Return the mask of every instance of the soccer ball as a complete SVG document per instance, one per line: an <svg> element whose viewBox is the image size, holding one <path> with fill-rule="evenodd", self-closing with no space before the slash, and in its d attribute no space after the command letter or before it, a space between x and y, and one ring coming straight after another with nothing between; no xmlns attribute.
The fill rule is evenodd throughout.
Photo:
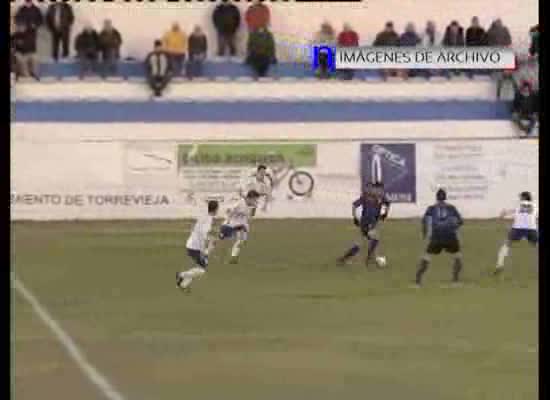
<svg viewBox="0 0 550 400"><path fill-rule="evenodd" d="M376 263L378 266L378 267L382 268L386 267L387 263L386 257L382 256L377 256L376 259Z"/></svg>

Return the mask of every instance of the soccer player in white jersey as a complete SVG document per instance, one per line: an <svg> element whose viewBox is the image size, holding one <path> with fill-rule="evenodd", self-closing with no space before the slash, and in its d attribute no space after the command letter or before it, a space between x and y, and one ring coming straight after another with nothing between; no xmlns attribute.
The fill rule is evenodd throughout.
<svg viewBox="0 0 550 400"><path fill-rule="evenodd" d="M271 201L272 183L267 174L267 167L264 165L259 165L255 173L250 176L244 181L239 189L240 197L244 198L249 191L253 190L257 192L259 196L264 198L263 206L262 207L262 211L266 211L268 203ZM255 213L255 207L253 210L253 216Z"/></svg>
<svg viewBox="0 0 550 400"><path fill-rule="evenodd" d="M520 202L518 207L514 210L504 210L502 213L502 218L513 214L514 218L512 227L505 242L501 247L498 253L497 263L495 274L496 276L504 269L504 262L510 251L510 247L512 243L526 239L533 247L538 247L538 210L536 205L532 200L531 192L522 192L520 195Z"/></svg>
<svg viewBox="0 0 550 400"><path fill-rule="evenodd" d="M251 190L247 192L246 197L237 201L235 205L227 210L227 217L220 229L219 237L221 240L228 239L235 239L231 253L231 259L230 263L236 264L240 253L241 247L248 238L248 234L250 230L249 220L253 215L253 210L256 208L258 199L260 195L257 191Z"/></svg>
<svg viewBox="0 0 550 400"><path fill-rule="evenodd" d="M192 259L194 266L188 270L177 274L177 286L185 290L189 288L193 280L204 275L207 269L208 261L208 256L213 248L215 240L211 234L213 222L219 208L218 201L208 201L208 214L200 217L197 219L186 244L187 254Z"/></svg>

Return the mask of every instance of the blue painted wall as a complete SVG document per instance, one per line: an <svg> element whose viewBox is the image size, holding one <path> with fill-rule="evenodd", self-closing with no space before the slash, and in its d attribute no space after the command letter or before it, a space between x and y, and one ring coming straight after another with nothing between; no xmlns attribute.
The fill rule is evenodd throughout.
<svg viewBox="0 0 550 400"><path fill-rule="evenodd" d="M326 101L281 102L254 102L248 101L226 102L167 102L163 101L137 102L84 102L55 101L51 102L15 102L15 121L20 122L75 122L88 123L111 122L152 122L156 123L189 122L207 122L216 123L239 122L348 122L465 120L506 120L510 118L507 104L503 102L485 101L374 102Z"/></svg>

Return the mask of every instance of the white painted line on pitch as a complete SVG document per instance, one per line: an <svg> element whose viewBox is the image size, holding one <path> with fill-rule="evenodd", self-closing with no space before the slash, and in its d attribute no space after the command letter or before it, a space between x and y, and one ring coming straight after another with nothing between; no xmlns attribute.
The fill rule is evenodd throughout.
<svg viewBox="0 0 550 400"><path fill-rule="evenodd" d="M93 384L101 391L106 399L111 400L126 400L97 369L93 365L89 363L84 355L69 335L63 330L59 324L47 311L40 303L36 297L30 292L18 278L13 277L13 286L16 290L30 305L45 325L49 328L56 338L63 346L69 355L90 381Z"/></svg>

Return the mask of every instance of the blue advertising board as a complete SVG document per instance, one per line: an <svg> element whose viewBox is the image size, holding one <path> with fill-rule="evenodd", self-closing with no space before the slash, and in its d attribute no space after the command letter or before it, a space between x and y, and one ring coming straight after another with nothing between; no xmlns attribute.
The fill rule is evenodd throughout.
<svg viewBox="0 0 550 400"><path fill-rule="evenodd" d="M363 189L367 183L380 181L384 183L386 193L390 200L395 203L416 203L416 145L411 143L372 144L361 144L361 179Z"/></svg>

